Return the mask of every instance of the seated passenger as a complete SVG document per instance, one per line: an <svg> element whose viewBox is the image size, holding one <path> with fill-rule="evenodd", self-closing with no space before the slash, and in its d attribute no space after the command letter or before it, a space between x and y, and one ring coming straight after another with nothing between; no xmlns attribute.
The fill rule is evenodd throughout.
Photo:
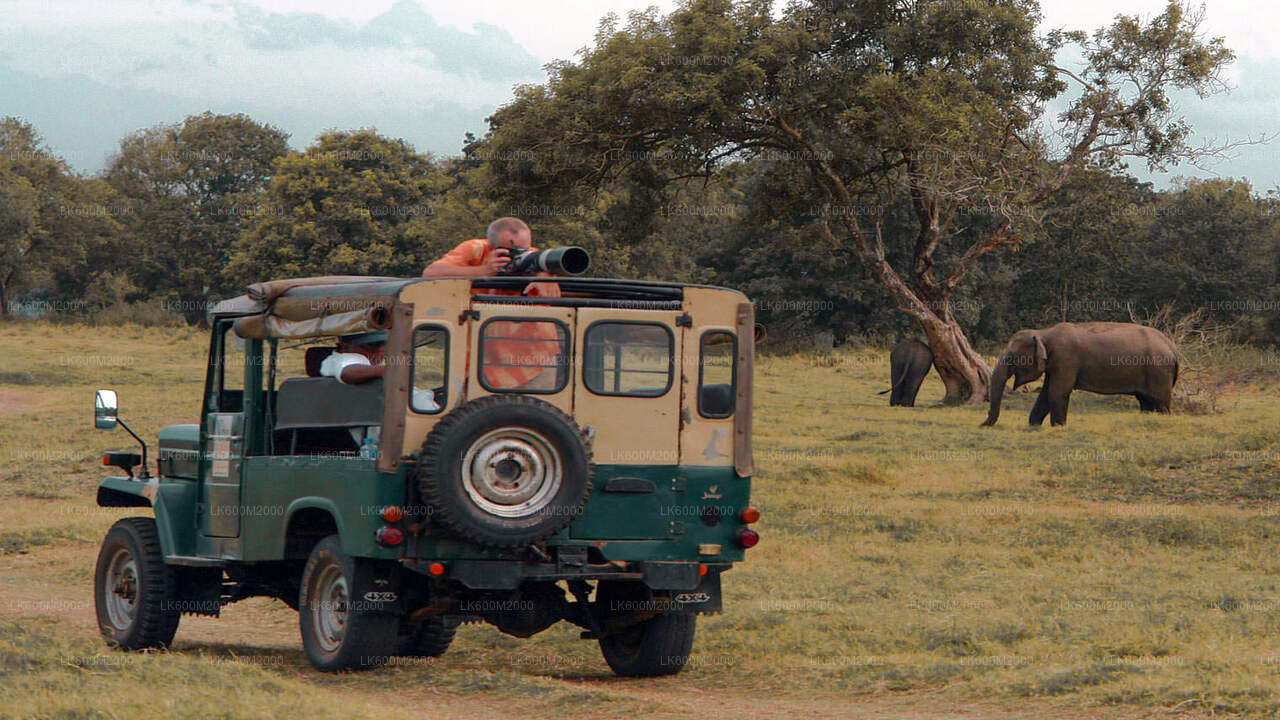
<svg viewBox="0 0 1280 720"><path fill-rule="evenodd" d="M383 377L385 370L384 362L387 333L381 330L374 330L365 332L348 334L339 337L337 349L322 362L320 369L320 376L333 377L346 384L358 384Z"/></svg>
<svg viewBox="0 0 1280 720"><path fill-rule="evenodd" d="M384 377L385 370L385 345L388 335L383 329L339 336L337 349L320 364L320 375L335 378L346 384L357 384ZM412 388L414 406L424 411L431 412L438 409L433 390Z"/></svg>

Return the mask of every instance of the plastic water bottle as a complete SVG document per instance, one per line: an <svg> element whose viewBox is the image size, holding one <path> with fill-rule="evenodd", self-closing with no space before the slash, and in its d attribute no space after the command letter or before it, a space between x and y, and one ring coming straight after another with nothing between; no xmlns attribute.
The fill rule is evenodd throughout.
<svg viewBox="0 0 1280 720"><path fill-rule="evenodd" d="M376 459L378 455L377 445L371 436L366 435L360 446L359 455L361 458Z"/></svg>

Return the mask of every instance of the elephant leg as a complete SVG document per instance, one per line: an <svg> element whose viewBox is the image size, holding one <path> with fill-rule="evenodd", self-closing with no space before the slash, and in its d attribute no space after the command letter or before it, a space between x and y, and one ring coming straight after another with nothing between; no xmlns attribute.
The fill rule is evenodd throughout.
<svg viewBox="0 0 1280 720"><path fill-rule="evenodd" d="M1049 405L1046 387L1042 386L1041 390L1038 395L1029 417L1029 424L1032 426L1040 426L1049 412Z"/></svg>
<svg viewBox="0 0 1280 720"><path fill-rule="evenodd" d="M1152 399L1154 411L1163 414L1171 414L1172 388L1162 388Z"/></svg>
<svg viewBox="0 0 1280 720"><path fill-rule="evenodd" d="M1133 395L1139 402L1141 412L1153 412L1156 408L1156 404L1153 398L1143 393L1134 393Z"/></svg>
<svg viewBox="0 0 1280 720"><path fill-rule="evenodd" d="M1049 407L1051 426L1058 426L1065 425L1070 397L1069 391L1049 400Z"/></svg>
<svg viewBox="0 0 1280 720"><path fill-rule="evenodd" d="M904 382L906 386L902 401L902 405L912 408L923 380L923 375L917 376L908 377Z"/></svg>

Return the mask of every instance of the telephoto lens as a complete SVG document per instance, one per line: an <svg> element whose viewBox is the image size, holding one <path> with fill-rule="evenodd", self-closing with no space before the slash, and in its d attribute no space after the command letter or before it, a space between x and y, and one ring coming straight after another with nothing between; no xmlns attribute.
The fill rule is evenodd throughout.
<svg viewBox="0 0 1280 720"><path fill-rule="evenodd" d="M547 272L557 275L580 275L586 272L590 265L590 256L583 248L573 246L536 251L522 250L510 248L511 262L498 274L512 276L527 275L539 272Z"/></svg>

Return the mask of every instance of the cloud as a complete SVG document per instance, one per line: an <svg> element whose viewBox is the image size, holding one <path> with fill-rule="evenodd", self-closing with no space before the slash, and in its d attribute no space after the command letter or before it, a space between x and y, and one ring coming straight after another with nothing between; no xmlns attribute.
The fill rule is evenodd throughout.
<svg viewBox="0 0 1280 720"><path fill-rule="evenodd" d="M184 4L163 4L156 8L141 0L119 0L118 15L107 17L87 6L78 20L76 7L19 1L0 30L0 113L27 116L56 149L65 148L74 167L94 171L124 133L155 123L180 121L187 113L206 110L243 112L278 125L303 145L322 129L373 126L437 154L457 154L464 132L484 132L486 116L511 97L512 86L542 79L541 63L501 28L480 24L467 31L441 25L415 0L401 0L363 23L304 11L272 12L245 1L190 0ZM85 145L86 136L102 141L107 128L119 133L97 152ZM111 93L138 101L138 106L112 101Z"/></svg>
<svg viewBox="0 0 1280 720"><path fill-rule="evenodd" d="M396 4L361 27L316 13L302 12L272 13L244 3L235 4L235 20L243 35L246 47L256 50L298 51L321 47L377 49L423 50L430 54L425 63L448 73L464 77L474 76L487 81L502 81L536 75L541 62L516 43L508 32L494 25L476 24L472 33L442 26L414 0L400 0Z"/></svg>

